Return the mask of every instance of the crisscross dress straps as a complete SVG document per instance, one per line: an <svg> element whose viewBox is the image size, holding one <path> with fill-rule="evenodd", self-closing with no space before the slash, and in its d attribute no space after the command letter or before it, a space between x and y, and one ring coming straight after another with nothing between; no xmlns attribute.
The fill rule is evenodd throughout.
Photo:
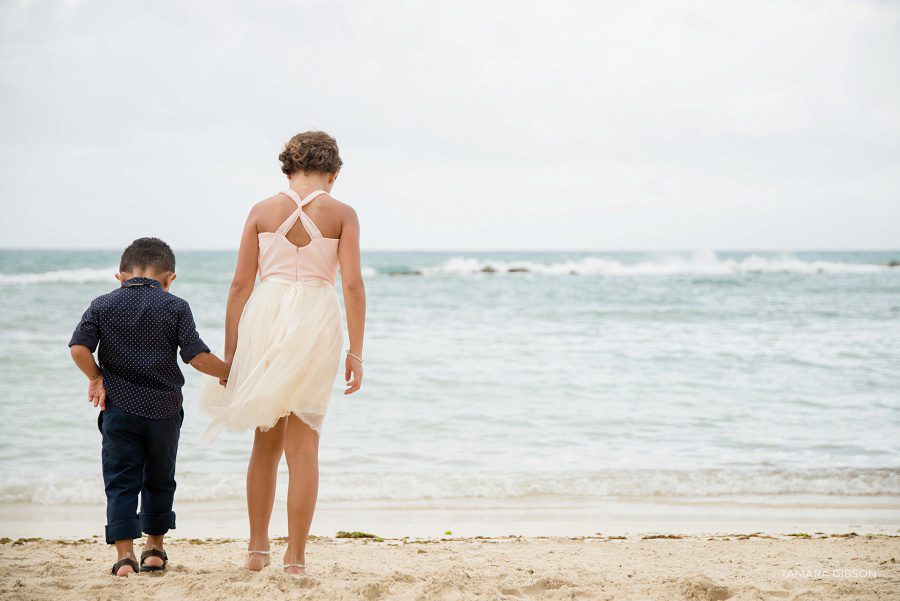
<svg viewBox="0 0 900 601"><path fill-rule="evenodd" d="M323 237L314 222L303 212L302 208L316 197L327 192L323 190L315 190L301 200L298 194L293 190L290 188L280 191L294 200L297 204L297 208L275 232L284 235L291 229L298 218L300 218L301 222L311 239Z"/></svg>

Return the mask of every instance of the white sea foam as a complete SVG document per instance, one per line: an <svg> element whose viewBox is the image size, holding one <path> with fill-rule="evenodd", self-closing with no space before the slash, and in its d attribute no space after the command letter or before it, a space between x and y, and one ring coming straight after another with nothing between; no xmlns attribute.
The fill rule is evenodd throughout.
<svg viewBox="0 0 900 601"><path fill-rule="evenodd" d="M754 254L741 259L719 258L714 252L702 251L688 255L662 254L651 260L645 260L633 263L624 263L615 259L597 256L590 256L575 260L550 263L543 263L526 260L490 260L467 257L454 257L437 266L422 269L422 273L428 275L453 274L470 274L491 271L499 273L514 273L521 270L542 275L564 275L568 274L621 276L662 275L733 275L755 273L872 273L890 271L890 267L885 265L815 260L803 260L788 255L777 258L768 258Z"/></svg>
<svg viewBox="0 0 900 601"><path fill-rule="evenodd" d="M33 273L0 274L0 285L23 285L57 283L80 283L110 281L114 281L114 274L118 272L117 266L98 269L84 268Z"/></svg>
<svg viewBox="0 0 900 601"><path fill-rule="evenodd" d="M575 260L546 263L529 260L482 259L470 257L453 257L437 266L410 269L415 273L426 275L463 275L489 272L502 273L526 272L541 275L657 276L662 275L735 275L757 273L859 273L900 272L900 268L891 268L885 265L816 260L805 260L786 255L778 258L764 257L755 254L740 259L720 258L712 251L700 251L689 255L661 254L652 259L631 263L600 256L590 256ZM16 285L101 282L111 280L118 267L113 266L101 269L83 268L33 273L0 273L0 285ZM380 274L375 267L362 266L363 277L372 277Z"/></svg>
<svg viewBox="0 0 900 601"><path fill-rule="evenodd" d="M506 472L502 473L442 472L389 473L331 472L320 482L319 499L324 501L407 500L465 498L507 499L535 495L573 496L686 497L709 497L743 495L845 495L849 496L900 495L900 469L750 470L703 470L607 470L591 472ZM102 477L98 473L76 478L63 474L7 474L0 476L0 502L29 502L49 505L104 502ZM178 501L199 501L243 498L245 472L205 473L178 473ZM282 486L279 493L283 499L285 490Z"/></svg>

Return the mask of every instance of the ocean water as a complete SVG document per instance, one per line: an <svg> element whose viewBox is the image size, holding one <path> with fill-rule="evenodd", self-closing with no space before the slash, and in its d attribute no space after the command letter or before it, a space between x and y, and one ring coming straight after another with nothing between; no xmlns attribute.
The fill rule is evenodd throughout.
<svg viewBox="0 0 900 601"><path fill-rule="evenodd" d="M357 394L343 395L343 372L337 378L321 441L319 499L328 500L558 497L788 497L900 496L900 269L886 266L898 252L703 253L363 252L367 297L364 386ZM51 504L103 502L97 410L86 402L86 380L70 360L67 341L91 299L116 287L117 251L0 251L0 501ZM200 375L184 364L186 416L178 459L178 500L241 499L252 434L223 433L212 446L198 442L208 420L197 408ZM202 337L213 349L221 346L226 297L236 255L229 252L178 252L178 277L170 291L190 301Z"/></svg>

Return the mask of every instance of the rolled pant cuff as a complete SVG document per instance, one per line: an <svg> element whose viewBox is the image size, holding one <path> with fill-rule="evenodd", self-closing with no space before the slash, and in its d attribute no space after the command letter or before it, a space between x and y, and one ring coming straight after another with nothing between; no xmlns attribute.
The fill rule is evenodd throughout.
<svg viewBox="0 0 900 601"><path fill-rule="evenodd" d="M175 529L175 512L171 511L161 514L150 514L141 512L139 515L141 528L144 533L151 535L164 535L171 529Z"/></svg>
<svg viewBox="0 0 900 601"><path fill-rule="evenodd" d="M106 525L105 531L107 544L113 544L118 540L132 540L141 538L141 523L138 518L131 519L119 520Z"/></svg>

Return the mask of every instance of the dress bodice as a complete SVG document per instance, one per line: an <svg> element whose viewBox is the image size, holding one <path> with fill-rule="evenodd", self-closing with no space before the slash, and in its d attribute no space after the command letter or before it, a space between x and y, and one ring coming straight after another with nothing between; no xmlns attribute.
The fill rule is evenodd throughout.
<svg viewBox="0 0 900 601"><path fill-rule="evenodd" d="M305 281L315 281L335 285L339 267L338 254L338 238L324 238L311 218L303 212L302 208L317 196L326 193L324 190L316 190L301 200L291 188L281 192L292 198L298 204L297 208L275 232L262 232L258 234L259 246L258 273L260 280L276 279L294 282ZM310 241L307 245L299 247L288 241L286 235L298 218L310 237Z"/></svg>

